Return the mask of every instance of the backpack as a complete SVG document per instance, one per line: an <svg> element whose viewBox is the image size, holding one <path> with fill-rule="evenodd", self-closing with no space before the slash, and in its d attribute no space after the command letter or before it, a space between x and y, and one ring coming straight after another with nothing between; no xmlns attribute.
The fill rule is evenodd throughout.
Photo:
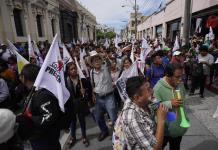
<svg viewBox="0 0 218 150"><path fill-rule="evenodd" d="M203 64L202 63L198 63L198 61L195 61L191 62L190 68L191 72L191 76L198 77L202 76L203 74Z"/></svg>
<svg viewBox="0 0 218 150"><path fill-rule="evenodd" d="M112 134L112 139L113 149L116 150L127 150L127 145L125 136L124 131L123 125L124 125L122 118L123 110L118 117L114 127L113 136Z"/></svg>

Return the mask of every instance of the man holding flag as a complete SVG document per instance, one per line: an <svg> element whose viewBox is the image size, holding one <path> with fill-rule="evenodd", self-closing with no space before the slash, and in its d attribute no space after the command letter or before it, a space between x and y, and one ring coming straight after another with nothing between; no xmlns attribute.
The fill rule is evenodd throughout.
<svg viewBox="0 0 218 150"><path fill-rule="evenodd" d="M23 114L19 116L17 116L17 121L19 124L18 133L22 138L24 140L30 140L31 145L33 149L34 150L61 150L61 147L59 142L60 130L58 124L61 113L60 109L58 105L58 101L56 97L49 91L45 89L42 89L35 92L30 99L31 100L27 103ZM36 78L40 69L37 65L29 64L23 67L20 77L21 82L30 90L33 88L33 85Z"/></svg>
<svg viewBox="0 0 218 150"><path fill-rule="evenodd" d="M18 116L17 120L20 125L18 131L19 134L23 135L23 138L30 140L33 150L62 150L59 142L60 132L60 123L58 122L64 123L61 121L61 111L65 113L65 104L70 96L69 92L65 85L63 69L63 63L60 56L60 51L58 45L57 39L57 35L56 35L51 46L43 64L40 70L36 65L30 64L27 65L22 69L20 77L21 81L31 92L27 99L22 115ZM25 132L28 131L28 133Z"/></svg>

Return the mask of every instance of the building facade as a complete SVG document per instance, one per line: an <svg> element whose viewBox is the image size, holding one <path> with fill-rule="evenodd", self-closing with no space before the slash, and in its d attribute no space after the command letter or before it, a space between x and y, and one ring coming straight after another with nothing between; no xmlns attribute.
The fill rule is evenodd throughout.
<svg viewBox="0 0 218 150"><path fill-rule="evenodd" d="M76 6L78 15L78 19L77 23L78 29L78 38L81 42L83 40L84 42L91 41L95 41L96 39L96 29L97 23L96 18L90 11L77 1L75 1Z"/></svg>
<svg viewBox="0 0 218 150"><path fill-rule="evenodd" d="M96 17L90 13L87 9L75 0L0 0L0 43L7 43L7 39L13 42L27 42L27 38L29 33L33 41L47 41L51 42L55 34L58 33L60 40L64 42L69 42L75 40L75 41L85 39L86 41L95 40L96 38L96 27L97 23L96 21Z"/></svg>
<svg viewBox="0 0 218 150"><path fill-rule="evenodd" d="M135 37L135 24L137 24L137 25L141 23L142 14L141 13L137 13L137 14L135 17L135 13L130 13L130 16L128 24L128 38L132 38ZM137 23L135 23L135 18L136 16L137 18Z"/></svg>
<svg viewBox="0 0 218 150"><path fill-rule="evenodd" d="M78 20L78 15L75 1L73 0L59 0L60 14L60 26L61 40L66 43L68 43L74 40L77 41L78 39L78 28L77 24Z"/></svg>
<svg viewBox="0 0 218 150"><path fill-rule="evenodd" d="M137 27L138 31L138 34L142 36L138 38L146 37L147 38L167 38L171 40L171 41L174 40L177 35L181 37L183 37L182 33L183 29L183 19L185 6L185 1L183 0L169 0L165 8L158 12L150 16ZM191 34L196 31L196 27L200 25L201 29L201 34L205 34L209 32L209 28L206 25L210 18L213 17L217 19L213 19L218 21L217 17L218 7L218 0L192 0L192 4L191 8L192 16ZM217 34L218 28L216 25L212 27ZM201 22L197 24L197 22L200 18Z"/></svg>
<svg viewBox="0 0 218 150"><path fill-rule="evenodd" d="M5 43L7 39L13 42L27 42L27 38L28 34L37 42L39 41L43 41L48 40L50 43L56 33L60 34L59 25L59 4L57 0L31 0L33 1L27 0L1 0L0 3L0 36L1 42Z"/></svg>

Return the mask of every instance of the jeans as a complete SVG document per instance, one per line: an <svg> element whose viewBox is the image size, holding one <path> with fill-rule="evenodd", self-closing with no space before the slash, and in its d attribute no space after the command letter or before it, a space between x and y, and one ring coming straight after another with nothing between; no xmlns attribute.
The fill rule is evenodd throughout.
<svg viewBox="0 0 218 150"><path fill-rule="evenodd" d="M60 133L56 133L52 134L52 136L37 138L39 139L30 140L31 145L33 150L61 150L61 146L59 142Z"/></svg>
<svg viewBox="0 0 218 150"><path fill-rule="evenodd" d="M174 137L176 138L165 136L163 142L162 148L163 150L166 145L167 145L168 141L169 143L170 150L180 150L180 144L182 140L182 137Z"/></svg>
<svg viewBox="0 0 218 150"><path fill-rule="evenodd" d="M203 95L204 93L204 89L206 85L206 81L207 77L208 76L204 75L200 77L192 77L192 83L190 93L194 93L196 88L198 87L198 83L200 87L200 95Z"/></svg>
<svg viewBox="0 0 218 150"><path fill-rule="evenodd" d="M104 116L105 112L107 112L108 113L113 124L115 124L115 122L117 118L117 110L115 102L114 94L113 93L104 97L102 97L96 96L96 102L95 111L95 115L96 121L102 133L106 133L108 132L108 128L106 124Z"/></svg>
<svg viewBox="0 0 218 150"><path fill-rule="evenodd" d="M76 139L76 130L77 118L77 116L80 124L80 125L83 139L84 138L86 138L86 126L85 115L82 113L76 113L78 114L74 114L72 119L71 128L71 137L75 139Z"/></svg>

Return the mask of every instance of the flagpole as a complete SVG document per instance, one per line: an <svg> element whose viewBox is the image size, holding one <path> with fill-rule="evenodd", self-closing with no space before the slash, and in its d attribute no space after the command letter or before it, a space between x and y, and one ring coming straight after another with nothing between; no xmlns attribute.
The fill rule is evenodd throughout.
<svg viewBox="0 0 218 150"><path fill-rule="evenodd" d="M22 114L24 114L24 113L29 106L30 106L30 102L32 98L36 88L34 85L31 89L30 93L28 95L24 104L24 110L23 108Z"/></svg>
<svg viewBox="0 0 218 150"><path fill-rule="evenodd" d="M81 79L79 79L80 81L81 90L84 91L84 90ZM85 93L81 92L83 97L84 99L84 94Z"/></svg>

